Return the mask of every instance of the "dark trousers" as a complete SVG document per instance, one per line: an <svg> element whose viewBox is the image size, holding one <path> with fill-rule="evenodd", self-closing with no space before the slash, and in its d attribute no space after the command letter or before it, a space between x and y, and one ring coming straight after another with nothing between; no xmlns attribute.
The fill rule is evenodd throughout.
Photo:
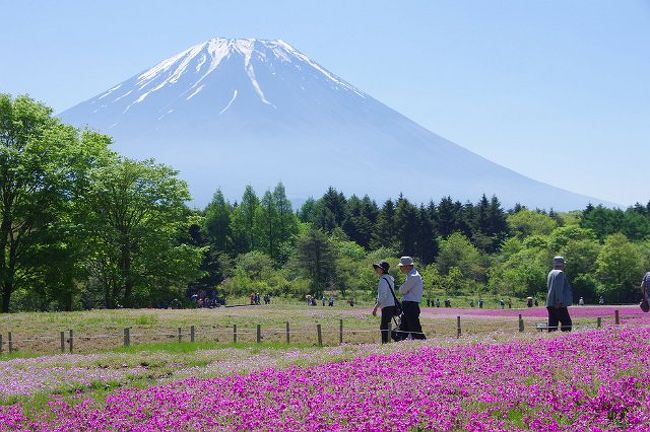
<svg viewBox="0 0 650 432"><path fill-rule="evenodd" d="M382 344L390 342L390 336L389 325L393 316L395 312L395 306L388 306L381 309L381 322L380 327Z"/></svg>
<svg viewBox="0 0 650 432"><path fill-rule="evenodd" d="M547 306L548 314L548 330L549 332L557 330L558 326L558 323L561 323L560 331L571 331L572 327L572 321L568 312L568 308L566 307L557 308L549 306Z"/></svg>
<svg viewBox="0 0 650 432"><path fill-rule="evenodd" d="M407 338L410 333L413 339L426 339L425 335L423 334L419 318L420 312L419 302L405 301L402 304L403 313L399 328L398 328L401 332L395 334L394 340L403 340Z"/></svg>

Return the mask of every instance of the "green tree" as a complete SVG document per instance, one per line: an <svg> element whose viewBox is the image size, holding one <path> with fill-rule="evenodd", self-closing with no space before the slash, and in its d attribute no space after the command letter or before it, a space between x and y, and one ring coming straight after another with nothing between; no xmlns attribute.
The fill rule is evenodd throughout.
<svg viewBox="0 0 650 432"><path fill-rule="evenodd" d="M114 163L93 171L93 183L86 202L89 217L88 229L92 231L93 255L89 257L90 267L103 292L105 308L115 308L119 302L128 307L166 300L179 295L189 282L200 276L199 268L204 249L181 243L179 239L186 234L191 221L190 213L185 204L190 198L186 183L177 178L177 172L167 166L155 164L152 160L141 162L121 158Z"/></svg>
<svg viewBox="0 0 650 432"><path fill-rule="evenodd" d="M395 213L395 221L397 245L400 255L415 255L420 225L419 214L418 208L411 204L406 198L401 197L398 201Z"/></svg>
<svg viewBox="0 0 650 432"><path fill-rule="evenodd" d="M442 282L446 293L451 296L459 295L467 291L468 283L466 277L463 273L461 269L457 267L451 267L448 272L443 278Z"/></svg>
<svg viewBox="0 0 650 432"><path fill-rule="evenodd" d="M278 210L274 198L270 191L266 191L255 211L253 231L254 229L254 236L257 240L256 249L264 252L273 259L277 261L278 255L278 251L280 243L280 223Z"/></svg>
<svg viewBox="0 0 650 432"><path fill-rule="evenodd" d="M230 232L231 232L231 240L233 247L234 254L246 253L254 249L258 246L258 239L255 238L255 232L254 228L255 222L255 215L259 204L259 200L254 191L252 186L248 185L245 189L241 202L233 211L231 218Z"/></svg>
<svg viewBox="0 0 650 432"><path fill-rule="evenodd" d="M316 207L314 222L315 226L320 229L329 234L337 227L341 227L347 216L347 200L342 192L337 192L333 187L329 187L328 189L321 199L318 200Z"/></svg>
<svg viewBox="0 0 650 432"><path fill-rule="evenodd" d="M298 215L300 222L307 223L314 223L317 215L317 202L310 196L303 204L299 210Z"/></svg>
<svg viewBox="0 0 650 432"><path fill-rule="evenodd" d="M203 230L209 242L211 249L218 252L227 250L227 242L230 235L230 220L232 211L232 207L224 198L222 192L218 189L215 193L211 201L205 209L205 215L203 225Z"/></svg>
<svg viewBox="0 0 650 432"><path fill-rule="evenodd" d="M293 210L291 203L286 195L285 189L283 184L279 183L273 191L273 197L278 214L279 224L279 234L280 242L287 242L293 236L297 234L298 230L298 219Z"/></svg>
<svg viewBox="0 0 650 432"><path fill-rule="evenodd" d="M392 200L388 199L384 204L378 215L372 236L371 245L371 249L384 248L391 248L395 247L397 242L396 238L397 234L397 229L395 225L395 205Z"/></svg>
<svg viewBox="0 0 650 432"><path fill-rule="evenodd" d="M580 239L576 240L570 240L559 249L559 254L563 256L567 259L566 266L566 273L573 290L574 298L583 297L586 302L594 303L596 300L596 263L601 247L597 240L593 239Z"/></svg>
<svg viewBox="0 0 650 432"><path fill-rule="evenodd" d="M105 137L91 133L81 133L72 127L61 125L51 114L51 109L25 96L20 96L14 99L5 93L0 95L0 311L9 312L12 293L19 289L28 290L37 285L46 286L45 280L72 293L72 281L78 267L74 265L62 266L57 269L47 268L51 264L44 257L62 257L67 253L71 259L78 255L76 247L82 244L74 240L71 230L74 226L74 202L84 192L87 170L109 154L107 147L109 140ZM62 300L66 308L71 307L71 297L66 294Z"/></svg>
<svg viewBox="0 0 650 432"><path fill-rule="evenodd" d="M287 260L288 254L288 247L291 240L298 230L298 223L297 218L293 212L289 201L286 197L283 185L280 183L273 192L267 191L256 208L254 223L254 227L255 237L257 242L256 249L263 251L267 254L277 263L281 263Z"/></svg>
<svg viewBox="0 0 650 432"><path fill-rule="evenodd" d="M289 290L289 283L286 277L286 271L275 269L275 262L271 257L260 251L252 251L237 257L233 274L227 279L223 283L221 287L225 292L231 296L248 296L252 293L269 294L273 296L285 295Z"/></svg>
<svg viewBox="0 0 650 432"><path fill-rule="evenodd" d="M541 213L525 209L520 210L522 211L508 215L506 220L511 232L522 239L532 235L549 235L557 226L557 222L550 217Z"/></svg>
<svg viewBox="0 0 650 432"><path fill-rule="evenodd" d="M494 264L488 271L488 276L489 286L493 293L504 296L511 296L521 298L529 296L543 296L546 292L546 277L550 268L548 264L549 260L546 248L529 247L524 248L513 254L503 261Z"/></svg>
<svg viewBox="0 0 650 432"><path fill-rule="evenodd" d="M414 247L414 255L420 258L421 262L425 265L432 263L438 254L438 246L434 220L431 219L429 211L421 205L418 211L418 222L417 235Z"/></svg>
<svg viewBox="0 0 650 432"><path fill-rule="evenodd" d="M317 296L321 296L326 289L335 281L336 273L336 255L329 239L322 231L317 228L313 227L298 236L293 258L290 267L293 268L296 274L303 275L310 283L311 292Z"/></svg>
<svg viewBox="0 0 650 432"><path fill-rule="evenodd" d="M562 250L568 243L584 240L591 241L596 239L595 233L590 229L583 228L576 225L569 225L555 228L549 237L548 245L552 252L556 252Z"/></svg>
<svg viewBox="0 0 650 432"><path fill-rule="evenodd" d="M457 230L457 212L452 198L448 196L442 199L437 207L438 230L443 238L447 237Z"/></svg>
<svg viewBox="0 0 650 432"><path fill-rule="evenodd" d="M630 240L635 241L650 238L650 219L644 214L634 210L631 208L625 212L622 224L622 231Z"/></svg>
<svg viewBox="0 0 650 432"><path fill-rule="evenodd" d="M458 268L465 277L472 278L476 280L483 279L484 270L480 267L480 253L463 234L457 232L452 234L447 239L440 241L440 250L436 261L439 272L443 275L447 275L453 267Z"/></svg>
<svg viewBox="0 0 650 432"><path fill-rule="evenodd" d="M501 207L499 200L494 195L487 203L487 199L484 194L478 206L477 214L478 224L478 232L475 232L472 237L473 242L480 250L490 253L495 253L500 247L502 242L507 238L508 232L508 226L505 213Z"/></svg>
<svg viewBox="0 0 650 432"><path fill-rule="evenodd" d="M596 207L589 205L583 212L581 226L590 229L595 232L598 238L602 241L608 235L623 231L624 220L625 216L623 211L619 209L610 209L600 205Z"/></svg>
<svg viewBox="0 0 650 432"><path fill-rule="evenodd" d="M343 229L350 239L365 248L369 248L372 237L373 227L377 218L378 211L375 203L371 201L368 195L364 196L363 200L353 195L347 202L348 207L345 219L342 226Z"/></svg>
<svg viewBox="0 0 650 432"><path fill-rule="evenodd" d="M643 257L638 247L632 243L620 232L607 237L598 255L596 262L596 273L599 283L598 291L610 302L616 303L637 301L640 296L638 285L644 270L643 265Z"/></svg>
<svg viewBox="0 0 650 432"><path fill-rule="evenodd" d="M337 288L343 296L350 294L353 296L360 291L368 290L376 284L376 275L371 265L366 259L367 254L364 248L356 243L336 234L339 232L335 230L331 238L332 247L336 257L335 277L330 283L330 290Z"/></svg>

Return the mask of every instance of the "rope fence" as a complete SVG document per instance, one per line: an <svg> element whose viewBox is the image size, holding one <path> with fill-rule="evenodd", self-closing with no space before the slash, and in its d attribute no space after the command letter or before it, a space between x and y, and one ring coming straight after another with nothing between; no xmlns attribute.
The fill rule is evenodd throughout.
<svg viewBox="0 0 650 432"><path fill-rule="evenodd" d="M55 345L51 342L58 341L60 352L74 353L77 342L83 342L105 340L122 340L121 346L128 347L132 345L133 339L138 339L141 343L156 342L155 338L176 339L179 343L184 342L210 341L239 343L245 341L259 343L272 340L283 341L287 344L297 341L295 337L302 337L301 342L307 341L323 347L325 335L330 342L333 338L338 344L355 343L349 340L350 336L374 334L373 341L381 340L382 333L387 331L389 335L400 335L399 338L418 338L426 336L426 332L409 330L396 321L394 328L390 322L388 329L368 328L344 328L344 320L340 319L338 325L317 323L312 327L292 327L288 321L283 328L264 328L258 323L255 328L238 328L237 323L230 326L205 325L191 326L185 329L179 327L172 331L131 333L132 327L123 328L123 333L109 334L75 334L74 330L61 331L58 337L52 336L35 336L17 340L12 332L8 332L6 340L0 333L0 354L17 352L21 346L40 342ZM575 329L597 329L603 327L603 317L597 317L595 322L566 325L549 326L547 322L539 322L532 328L538 332ZM456 337L461 338L464 330L472 330L462 326L461 316L456 316ZM526 330L525 321L519 313L517 331L522 334ZM620 310L615 310L613 322L617 326L621 324Z"/></svg>

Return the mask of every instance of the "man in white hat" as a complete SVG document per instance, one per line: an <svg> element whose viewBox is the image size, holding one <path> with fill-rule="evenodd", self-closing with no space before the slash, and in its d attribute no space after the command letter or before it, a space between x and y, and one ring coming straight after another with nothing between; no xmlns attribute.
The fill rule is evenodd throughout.
<svg viewBox="0 0 650 432"><path fill-rule="evenodd" d="M421 327L419 318L420 312L419 304L421 301L423 293L423 280L421 276L414 267L414 262L412 258L408 256L404 256L400 258L399 268L401 272L407 275L404 283L400 286L399 291L402 296L402 303L403 315L399 329L402 333L397 333L398 339L406 339L409 335L414 339L426 339Z"/></svg>
<svg viewBox="0 0 650 432"><path fill-rule="evenodd" d="M572 304L572 289L564 272L565 264L565 259L561 256L557 256L553 258L553 268L549 273L547 279L547 287L548 291L547 296L546 305L548 312L548 332L557 330L559 322L561 324L561 331L571 331L572 327L572 322L568 310L568 306Z"/></svg>

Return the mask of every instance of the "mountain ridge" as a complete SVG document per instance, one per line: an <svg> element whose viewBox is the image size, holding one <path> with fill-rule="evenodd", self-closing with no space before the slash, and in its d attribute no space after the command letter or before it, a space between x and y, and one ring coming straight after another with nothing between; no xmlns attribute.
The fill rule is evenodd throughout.
<svg viewBox="0 0 650 432"><path fill-rule="evenodd" d="M139 159L153 157L178 169L187 181L197 204L206 204L218 187L230 199L235 199L248 183L258 190L265 190L282 180L294 201L316 196L330 185L348 194L368 195L378 200L397 197L400 193L413 201L426 202L449 195L462 201L495 194L506 205L520 203L532 207L561 210L578 209L589 203L611 205L605 201L563 190L531 179L493 162L431 132L342 79L282 40L213 38L190 47L164 60L104 92L61 113L60 119L76 126L86 126L114 136L116 149L127 156Z"/></svg>

